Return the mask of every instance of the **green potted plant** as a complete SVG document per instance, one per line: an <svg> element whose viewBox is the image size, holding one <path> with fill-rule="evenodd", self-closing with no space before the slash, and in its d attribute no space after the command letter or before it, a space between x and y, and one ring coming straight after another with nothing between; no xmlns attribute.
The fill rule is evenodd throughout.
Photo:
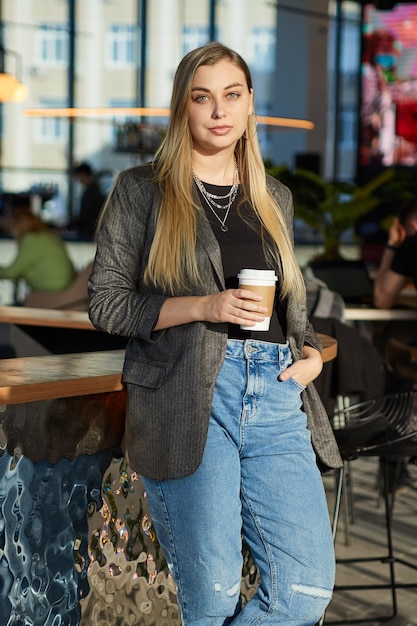
<svg viewBox="0 0 417 626"><path fill-rule="evenodd" d="M326 181L320 176L310 171L299 169L292 171L286 165L278 166L267 160L266 165L267 172L278 179L290 188L293 194L295 215L320 234L323 240L324 251L319 257L324 260L333 260L342 258L340 250L342 235L349 229L354 227L357 220L368 212L381 202L375 191L394 177L395 171L387 169L367 183L361 186L349 182L337 181Z"/></svg>

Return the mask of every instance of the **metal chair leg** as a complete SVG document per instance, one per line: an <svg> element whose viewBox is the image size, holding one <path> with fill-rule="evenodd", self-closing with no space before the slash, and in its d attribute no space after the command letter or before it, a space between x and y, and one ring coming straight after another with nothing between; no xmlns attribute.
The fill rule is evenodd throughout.
<svg viewBox="0 0 417 626"><path fill-rule="evenodd" d="M334 591L340 591L382 589L391 589L391 602L392 610L389 615L377 616L366 618L336 620L326 621L324 614L319 622L319 626L327 625L328 626L339 624L359 624L368 622L387 621L395 617L398 613L398 604L397 593L398 589L413 589L417 588L417 582L409 583L403 583L397 582L395 566L398 563L417 571L417 565L403 559L395 557L394 551L392 531L392 523L394 496L391 492L390 485L389 463L387 457L382 456L381 461L382 477L383 483L382 487L384 504L384 508L386 544L387 553L383 556L346 559L337 560L339 564L379 562L388 565L389 569L389 582L383 583L348 585L336 585ZM341 494L339 489L336 497L335 514L333 520L333 537L335 538L337 531L337 524L341 500ZM340 487L343 481L342 480L343 469L342 468L339 483Z"/></svg>

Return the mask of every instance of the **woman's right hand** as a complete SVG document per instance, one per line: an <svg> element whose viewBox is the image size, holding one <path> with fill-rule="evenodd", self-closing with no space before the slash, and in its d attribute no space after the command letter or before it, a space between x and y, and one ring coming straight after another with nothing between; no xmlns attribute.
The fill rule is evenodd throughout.
<svg viewBox="0 0 417 626"><path fill-rule="evenodd" d="M228 290L202 297L203 320L216 323L225 322L240 325L253 325L264 320L267 309L262 303L262 296L254 293L248 290L238 288Z"/></svg>
<svg viewBox="0 0 417 626"><path fill-rule="evenodd" d="M204 296L194 296L172 297L166 299L161 308L158 321L154 328L155 331L192 322L201 321L216 323L229 323L250 326L265 319L267 308L262 305L262 296L247 290L238 288L230 289L217 293Z"/></svg>

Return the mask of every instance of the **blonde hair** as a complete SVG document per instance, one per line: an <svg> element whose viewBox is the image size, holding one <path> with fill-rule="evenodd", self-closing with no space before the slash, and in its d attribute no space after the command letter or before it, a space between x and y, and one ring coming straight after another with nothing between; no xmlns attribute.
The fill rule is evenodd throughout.
<svg viewBox="0 0 417 626"><path fill-rule="evenodd" d="M157 217L156 230L145 274L145 280L173 294L186 293L191 284L201 285L203 281L198 271L196 255L196 225L199 208L193 194L192 157L192 139L188 123L188 111L193 79L198 66L213 65L223 60L231 61L242 70L245 76L248 89L252 90L252 80L248 66L238 53L219 43L213 42L190 52L182 59L175 74L171 102L171 113L166 135L154 159L156 179L162 192L162 198ZM279 268L281 296L285 297L291 290L300 302L305 296L304 282L293 251L293 247L281 209L267 188L266 175L257 137L255 114L250 114L245 132L239 140L235 150L243 198L250 204L262 225L262 236L265 255Z"/></svg>

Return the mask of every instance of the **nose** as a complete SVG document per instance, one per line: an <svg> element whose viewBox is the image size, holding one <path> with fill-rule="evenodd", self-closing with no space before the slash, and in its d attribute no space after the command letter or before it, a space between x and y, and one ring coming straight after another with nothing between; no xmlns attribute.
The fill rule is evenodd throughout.
<svg viewBox="0 0 417 626"><path fill-rule="evenodd" d="M212 117L215 119L219 119L223 117L224 117L225 113L222 106L220 102L214 102L213 112L212 113Z"/></svg>

